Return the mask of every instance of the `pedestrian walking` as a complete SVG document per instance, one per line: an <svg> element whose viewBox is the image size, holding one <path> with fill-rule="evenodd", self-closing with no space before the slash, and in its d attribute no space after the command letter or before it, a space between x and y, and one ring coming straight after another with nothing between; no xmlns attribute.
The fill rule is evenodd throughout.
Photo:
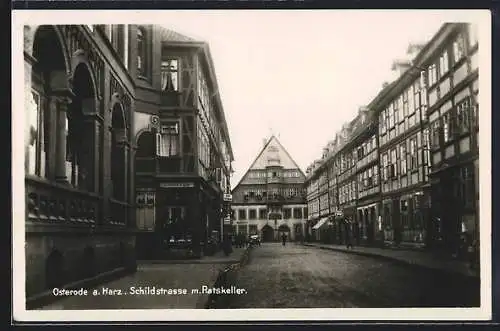
<svg viewBox="0 0 500 331"><path fill-rule="evenodd" d="M347 219L346 222L346 248L349 249L349 248L352 249L353 247L353 235L351 227L351 223L349 219Z"/></svg>
<svg viewBox="0 0 500 331"><path fill-rule="evenodd" d="M282 236L282 245L285 246L286 244L287 237L285 233L283 233Z"/></svg>

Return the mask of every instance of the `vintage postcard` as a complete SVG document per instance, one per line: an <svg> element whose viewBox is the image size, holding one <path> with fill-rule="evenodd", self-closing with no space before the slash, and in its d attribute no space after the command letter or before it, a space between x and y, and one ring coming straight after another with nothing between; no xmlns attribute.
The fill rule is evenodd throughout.
<svg viewBox="0 0 500 331"><path fill-rule="evenodd" d="M489 11L370 10L273 10L43 11L13 10L13 147L14 320L21 321L329 321L430 321L487 320L491 318L491 21Z"/></svg>

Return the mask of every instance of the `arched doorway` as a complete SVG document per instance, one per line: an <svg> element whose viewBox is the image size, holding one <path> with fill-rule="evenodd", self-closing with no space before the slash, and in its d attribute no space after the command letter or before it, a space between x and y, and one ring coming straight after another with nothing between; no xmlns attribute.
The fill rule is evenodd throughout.
<svg viewBox="0 0 500 331"><path fill-rule="evenodd" d="M291 240L291 236L290 235L291 231L289 226L285 224L281 224L278 228L278 232L279 240L281 240L282 236L286 234L287 240Z"/></svg>
<svg viewBox="0 0 500 331"><path fill-rule="evenodd" d="M65 169L66 167L66 178L73 186L86 191L93 191L96 189L94 181L94 148L100 150L101 144L100 139L95 140L95 120L90 117L96 113L95 94L91 74L88 67L84 63L80 63L75 69L73 77L73 89L74 97L67 113L67 135Z"/></svg>
<svg viewBox="0 0 500 331"><path fill-rule="evenodd" d="M125 144L127 140L125 118L123 109L120 103L115 103L112 109L111 142L111 170L112 192L112 197L117 200L122 201L126 201L127 175L127 166L126 168L127 153L125 148Z"/></svg>
<svg viewBox="0 0 500 331"><path fill-rule="evenodd" d="M269 242L274 241L274 229L270 226L266 224L262 229L261 231L262 233L262 241L265 242Z"/></svg>
<svg viewBox="0 0 500 331"><path fill-rule="evenodd" d="M57 99L52 91L57 90L63 91L68 89L68 82L65 78L67 74L67 66L65 54L59 37L53 26L44 25L38 27L33 37L33 49L32 54L35 61L31 68L31 76L27 76L30 81L25 83L32 87L26 89L27 106L26 111L25 150L25 169L27 174L51 178L64 177L64 162L60 162L59 166L53 171L50 164L54 164L59 161L63 161L65 148L65 134L59 138L51 132L54 125L58 125L61 121L57 109ZM56 148L61 149L56 152Z"/></svg>

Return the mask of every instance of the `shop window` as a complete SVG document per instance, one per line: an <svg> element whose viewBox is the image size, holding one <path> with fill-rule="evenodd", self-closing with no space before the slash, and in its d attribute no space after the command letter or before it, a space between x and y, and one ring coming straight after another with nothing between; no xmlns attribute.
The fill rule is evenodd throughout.
<svg viewBox="0 0 500 331"><path fill-rule="evenodd" d="M461 184L460 191L463 203L466 208L474 208L475 197L474 176L474 170L472 165L469 165L461 168L460 178Z"/></svg>
<svg viewBox="0 0 500 331"><path fill-rule="evenodd" d="M161 62L161 85L162 91L169 92L175 92L179 91L179 59L168 59Z"/></svg>
<svg viewBox="0 0 500 331"><path fill-rule="evenodd" d="M238 219L241 220L246 220L246 209L239 209L238 212Z"/></svg>

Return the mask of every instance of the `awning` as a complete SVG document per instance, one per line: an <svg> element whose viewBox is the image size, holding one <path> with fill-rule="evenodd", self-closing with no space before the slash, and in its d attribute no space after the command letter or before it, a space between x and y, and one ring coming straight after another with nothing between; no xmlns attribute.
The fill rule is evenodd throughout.
<svg viewBox="0 0 500 331"><path fill-rule="evenodd" d="M322 218L316 225L314 225L312 229L315 230L319 229L320 228L328 221L328 217L326 217Z"/></svg>

